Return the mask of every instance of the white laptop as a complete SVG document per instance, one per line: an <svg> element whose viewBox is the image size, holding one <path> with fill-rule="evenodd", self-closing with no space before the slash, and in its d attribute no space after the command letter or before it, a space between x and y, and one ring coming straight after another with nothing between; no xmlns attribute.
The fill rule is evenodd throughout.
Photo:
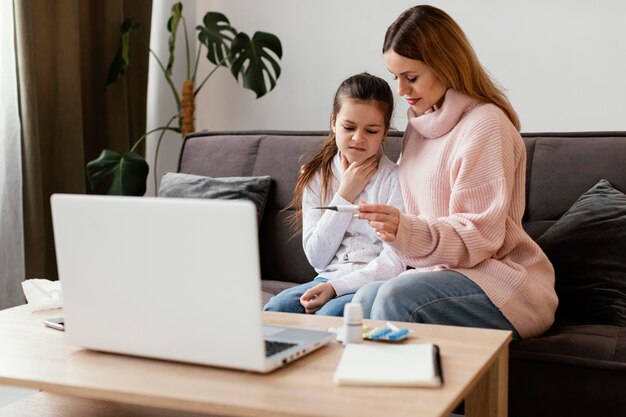
<svg viewBox="0 0 626 417"><path fill-rule="evenodd" d="M256 207L248 201L54 194L51 198L52 213L58 270L62 288L66 336L72 344L95 350L260 372L269 372L322 346L334 338L332 333L295 328L263 326Z"/></svg>

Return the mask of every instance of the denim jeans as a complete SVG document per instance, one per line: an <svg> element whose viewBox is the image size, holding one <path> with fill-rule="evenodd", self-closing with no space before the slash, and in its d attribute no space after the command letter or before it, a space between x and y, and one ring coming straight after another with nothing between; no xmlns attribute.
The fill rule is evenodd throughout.
<svg viewBox="0 0 626 417"><path fill-rule="evenodd" d="M273 311L295 313L305 313L304 307L300 303L300 297L309 289L317 285L329 281L325 278L317 277L313 281L295 286L284 290L276 296L272 297L264 307L264 311ZM350 303L355 293L348 293L330 300L313 314L319 315L332 316L343 316L344 304Z"/></svg>
<svg viewBox="0 0 626 417"><path fill-rule="evenodd" d="M410 273L385 281L379 281L368 284L358 290L353 300L363 306L364 317L372 319L436 324L509 330L513 332L513 338L520 339L519 334L478 285L462 274L455 271L438 271L434 272L418 272Z"/></svg>

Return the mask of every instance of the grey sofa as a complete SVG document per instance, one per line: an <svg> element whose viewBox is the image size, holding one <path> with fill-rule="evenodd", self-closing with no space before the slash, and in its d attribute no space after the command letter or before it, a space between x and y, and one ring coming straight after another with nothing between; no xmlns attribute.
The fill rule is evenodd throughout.
<svg viewBox="0 0 626 417"><path fill-rule="evenodd" d="M626 416L626 328L618 325L578 323L559 319L544 336L512 343L510 349L509 416ZM289 286L310 280L315 274L304 256L299 235L294 238L285 220L288 214L282 210L291 199L297 173L305 155L319 144L327 132L281 131L246 131L242 132L207 132L192 134L186 138L180 157L179 172L217 177L271 175L272 185L259 231L264 300ZM586 191L602 178L609 180L614 188L626 192L626 132L595 132L591 133L548 133L523 135L527 148L527 178L526 183L527 203L523 226L533 238L537 239ZM402 132L390 132L385 151L395 161L399 155Z"/></svg>

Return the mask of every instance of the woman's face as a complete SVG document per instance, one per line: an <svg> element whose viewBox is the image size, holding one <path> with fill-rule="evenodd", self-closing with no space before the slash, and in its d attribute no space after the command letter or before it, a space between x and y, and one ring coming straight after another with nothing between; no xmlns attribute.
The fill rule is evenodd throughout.
<svg viewBox="0 0 626 417"><path fill-rule="evenodd" d="M398 95L405 98L409 105L416 115L421 115L429 109L434 107L435 105L440 106L443 101L447 87L433 71L430 67L420 60L414 60L400 55L391 49L383 54L388 69L394 76L397 81L397 89Z"/></svg>
<svg viewBox="0 0 626 417"><path fill-rule="evenodd" d="M342 102L340 110L331 125L333 131L336 137L336 143L339 150L347 159L349 163L358 162L362 162L371 156L376 155L384 138L386 133L384 119L384 115L379 105L374 101L362 101L346 98Z"/></svg>

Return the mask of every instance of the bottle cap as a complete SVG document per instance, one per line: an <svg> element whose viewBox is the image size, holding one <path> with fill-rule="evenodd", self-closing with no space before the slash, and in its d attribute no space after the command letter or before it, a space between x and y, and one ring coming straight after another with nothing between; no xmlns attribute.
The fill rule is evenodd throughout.
<svg viewBox="0 0 626 417"><path fill-rule="evenodd" d="M361 323L363 318L363 313L362 306L358 303L347 303L344 307L344 321L352 324Z"/></svg>

